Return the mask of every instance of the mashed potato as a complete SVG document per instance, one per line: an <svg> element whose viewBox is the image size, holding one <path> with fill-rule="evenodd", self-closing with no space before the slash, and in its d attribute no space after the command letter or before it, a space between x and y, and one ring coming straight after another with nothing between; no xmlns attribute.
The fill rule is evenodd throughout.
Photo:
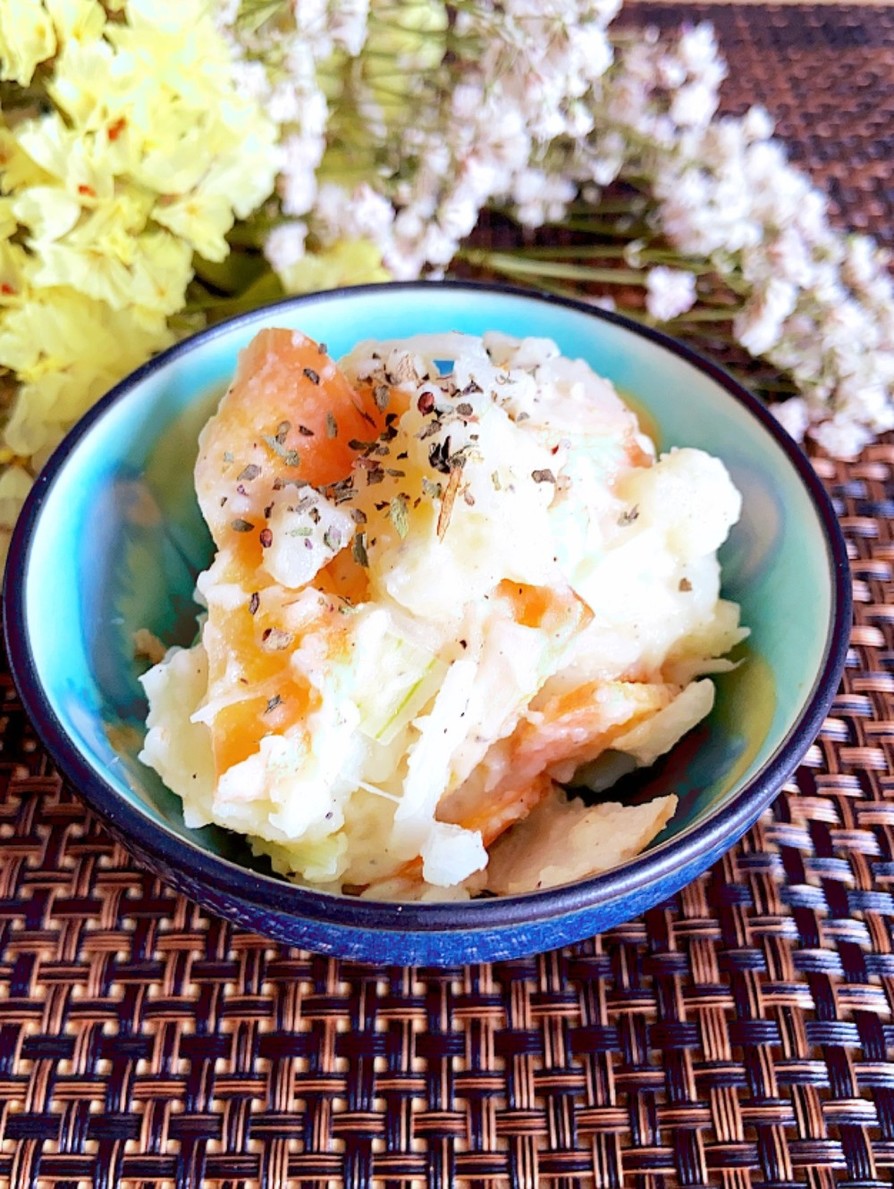
<svg viewBox="0 0 894 1189"><path fill-rule="evenodd" d="M483 889L512 893L576 879L616 864L646 846L674 812L673 796L633 809L568 800L560 786L652 763L711 710L715 691L708 674L730 666L722 657L744 636L735 605L721 599L717 550L740 513L740 499L721 461L686 447L659 456L611 385L547 340L449 334L361 344L336 366L321 346L290 330L266 330L244 351L233 383L201 437L195 487L218 553L198 582L202 634L192 649L172 649L143 679L150 704L143 758L182 799L188 825L217 824L246 834L279 872L306 885L389 898L465 897Z"/></svg>

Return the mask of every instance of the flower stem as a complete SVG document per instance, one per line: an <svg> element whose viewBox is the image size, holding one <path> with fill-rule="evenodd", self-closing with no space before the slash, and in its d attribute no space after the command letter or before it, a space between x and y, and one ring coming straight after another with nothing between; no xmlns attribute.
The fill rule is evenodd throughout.
<svg viewBox="0 0 894 1189"><path fill-rule="evenodd" d="M493 252L482 249L461 249L457 257L474 266L511 275L577 281L583 283L599 283L645 285L645 276L643 272L631 269L599 268L553 260L530 259L523 256L515 256L508 252Z"/></svg>

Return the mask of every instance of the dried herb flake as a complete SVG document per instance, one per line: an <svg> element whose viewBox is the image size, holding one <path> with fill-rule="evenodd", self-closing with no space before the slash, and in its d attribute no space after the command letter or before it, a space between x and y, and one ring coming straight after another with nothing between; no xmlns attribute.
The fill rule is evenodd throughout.
<svg viewBox="0 0 894 1189"><path fill-rule="evenodd" d="M409 531L408 510L408 501L406 495L400 493L390 501L389 510L389 516L400 538L404 539Z"/></svg>
<svg viewBox="0 0 894 1189"><path fill-rule="evenodd" d="M365 568L369 568L369 560L366 547L366 534L361 532L356 534L353 541L352 552L354 560L360 565Z"/></svg>

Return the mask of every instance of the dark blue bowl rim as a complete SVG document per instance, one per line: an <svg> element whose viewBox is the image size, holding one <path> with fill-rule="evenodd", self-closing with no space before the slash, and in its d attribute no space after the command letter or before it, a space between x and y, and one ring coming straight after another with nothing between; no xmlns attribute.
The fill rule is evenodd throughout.
<svg viewBox="0 0 894 1189"><path fill-rule="evenodd" d="M724 843L732 846L776 796L818 734L836 692L847 655L851 625L852 597L846 546L831 501L806 455L762 404L721 366L662 332L584 302L523 288L482 281L393 282L349 287L288 298L226 320L176 344L145 363L109 391L74 426L50 458L30 492L12 537L3 588L5 636L10 668L25 709L52 758L84 802L121 837L135 836L142 850L164 868L179 870L256 907L260 917L270 910L339 928L434 933L491 931L543 923L635 895L673 879L674 872ZM196 344L230 333L234 326L273 321L279 309L356 298L373 293L424 291L427 298L435 289L487 293L568 308L608 322L655 343L710 377L759 421L784 452L810 496L825 534L832 587L830 623L823 658L815 684L787 735L757 773L705 819L623 865L579 882L518 896L445 903L399 903L364 900L309 890L246 868L211 853L166 829L122 798L82 756L58 720L44 692L29 643L24 580L32 537L45 499L77 443L106 412L149 375L192 350Z"/></svg>

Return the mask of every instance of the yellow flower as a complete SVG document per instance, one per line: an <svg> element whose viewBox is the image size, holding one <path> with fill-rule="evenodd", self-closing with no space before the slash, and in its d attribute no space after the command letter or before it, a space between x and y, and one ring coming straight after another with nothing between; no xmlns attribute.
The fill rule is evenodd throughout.
<svg viewBox="0 0 894 1189"><path fill-rule="evenodd" d="M140 321L130 311L119 313L72 290L61 288L34 293L28 302L6 312L0 327L0 364L15 371L22 382L3 432L3 444L19 456L45 455L60 440L63 433L101 395L154 352L170 344L173 338L163 317L152 318L144 311Z"/></svg>
<svg viewBox="0 0 894 1189"><path fill-rule="evenodd" d="M18 223L25 225L30 230L29 245L33 246L43 241L58 240L74 227L81 215L81 205L74 197L55 186L34 186L23 191L12 200L11 209Z"/></svg>
<svg viewBox="0 0 894 1189"><path fill-rule="evenodd" d="M39 119L23 122L16 130L18 147L39 171L33 178L23 177L16 189L22 189L29 185L54 184L62 187L84 204L91 204L98 200L109 199L114 195L114 175L102 158L102 154L95 151L93 140L85 138L76 131L67 127L61 116L53 113Z"/></svg>
<svg viewBox="0 0 894 1189"><path fill-rule="evenodd" d="M9 193L24 186L43 183L52 177L30 157L21 147L16 136L11 130L0 123L0 189L5 193Z"/></svg>
<svg viewBox="0 0 894 1189"><path fill-rule="evenodd" d="M0 240L0 311L4 306L17 305L27 296L28 286L27 278L29 261L25 250L19 245Z"/></svg>
<svg viewBox="0 0 894 1189"><path fill-rule="evenodd" d="M44 0L44 4L53 22L59 43L63 45L70 41L83 42L93 41L101 35L106 23L106 13L103 5L96 0Z"/></svg>
<svg viewBox="0 0 894 1189"><path fill-rule="evenodd" d="M101 37L91 41L71 41L64 45L55 63L53 76L47 87L48 93L58 107L80 131L97 131L121 103L122 79L115 74L115 54L110 44Z"/></svg>
<svg viewBox="0 0 894 1189"><path fill-rule="evenodd" d="M137 237L129 237L118 229L110 218L107 237L91 242L85 234L82 242L60 242L43 244L32 276L33 284L38 288L66 286L108 304L112 309L123 310L133 305L141 306L167 317L182 308L186 287L192 274L191 251L189 244L163 230L147 232Z"/></svg>
<svg viewBox="0 0 894 1189"><path fill-rule="evenodd" d="M373 282L390 280L391 276L382 264L380 249L371 241L366 239L342 240L331 246L306 255L298 262L278 274L287 293L303 293Z"/></svg>
<svg viewBox="0 0 894 1189"><path fill-rule="evenodd" d="M57 42L53 25L47 12L40 0L6 0L0 6L0 78L14 81L24 86L30 83L37 66L55 53Z"/></svg>
<svg viewBox="0 0 894 1189"><path fill-rule="evenodd" d="M33 482L32 478L21 466L13 465L4 468L0 474L0 562L6 555L13 528Z"/></svg>
<svg viewBox="0 0 894 1189"><path fill-rule="evenodd" d="M0 0L0 76L27 85L39 63L48 63L39 80L56 109L7 126L0 112L0 367L7 368L14 394L0 438L0 558L4 518L11 520L30 479L71 424L114 383L174 339L167 319L183 310L194 254L221 261L228 253L227 235L236 217L245 218L273 191L277 165L276 128L254 99L235 90L232 51L214 25L207 0Z"/></svg>
<svg viewBox="0 0 894 1189"><path fill-rule="evenodd" d="M153 210L154 220L181 237L196 252L206 260L219 262L224 260L229 252L229 246L224 237L233 225L233 211L228 199L223 193L206 193L202 187L194 192L165 204L158 203Z"/></svg>

